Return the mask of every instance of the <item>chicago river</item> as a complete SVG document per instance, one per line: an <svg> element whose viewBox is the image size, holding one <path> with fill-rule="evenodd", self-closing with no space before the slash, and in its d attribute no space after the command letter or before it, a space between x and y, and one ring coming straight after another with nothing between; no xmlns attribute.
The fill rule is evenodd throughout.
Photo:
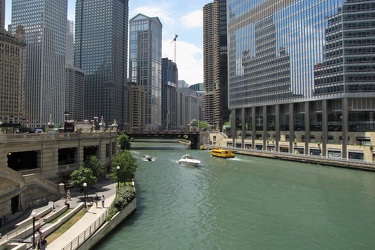
<svg viewBox="0 0 375 250"><path fill-rule="evenodd" d="M138 167L136 179L138 206L137 211L99 245L98 249L104 250L121 249L339 249L374 249L375 241L375 173L369 172L241 155L236 155L235 159L224 159L212 158L209 151L190 150L186 147L177 143L159 142L132 142L132 154L137 159ZM181 166L176 162L187 152L202 162L200 167ZM150 155L156 159L150 162L144 160L145 155Z"/></svg>

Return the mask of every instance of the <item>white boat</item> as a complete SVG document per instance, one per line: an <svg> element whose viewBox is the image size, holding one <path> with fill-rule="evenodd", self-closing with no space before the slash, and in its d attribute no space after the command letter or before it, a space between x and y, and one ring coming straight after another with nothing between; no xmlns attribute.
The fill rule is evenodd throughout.
<svg viewBox="0 0 375 250"><path fill-rule="evenodd" d="M186 154L181 157L181 158L178 162L179 164L193 166L197 166L202 162L189 155L190 154Z"/></svg>

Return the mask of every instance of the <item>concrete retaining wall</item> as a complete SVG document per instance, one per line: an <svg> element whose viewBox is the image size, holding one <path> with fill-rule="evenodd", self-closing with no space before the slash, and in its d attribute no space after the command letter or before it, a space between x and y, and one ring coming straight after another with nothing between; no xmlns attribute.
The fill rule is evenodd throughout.
<svg viewBox="0 0 375 250"><path fill-rule="evenodd" d="M132 202L127 205L123 210L119 212L113 217L111 221L107 222L91 237L78 248L79 250L83 250L96 249L94 248L93 248L96 244L114 229L125 219L132 213L136 210L137 204L137 202L136 197Z"/></svg>
<svg viewBox="0 0 375 250"><path fill-rule="evenodd" d="M80 203L79 205L72 209L72 211L71 211L62 217L58 219L59 220L55 223L51 224L52 225L46 228L42 228L42 230L41 230L44 236L47 236L55 231L62 225L75 215L78 211L82 209L84 205L84 203ZM66 207L65 205L64 207Z"/></svg>

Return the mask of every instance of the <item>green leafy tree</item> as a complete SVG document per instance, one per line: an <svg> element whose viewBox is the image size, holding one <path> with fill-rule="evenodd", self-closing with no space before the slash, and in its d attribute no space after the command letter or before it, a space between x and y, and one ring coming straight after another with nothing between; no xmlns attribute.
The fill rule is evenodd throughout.
<svg viewBox="0 0 375 250"><path fill-rule="evenodd" d="M198 120L198 126L199 130L204 130L202 131L209 130L210 128L210 124L209 126L208 122Z"/></svg>
<svg viewBox="0 0 375 250"><path fill-rule="evenodd" d="M72 181L71 182L72 185L76 187L82 187L83 185L83 183L87 183L88 186L92 186L96 184L97 183L97 179L94 175L92 170L88 168L84 167L80 167L78 170L74 170L70 176Z"/></svg>
<svg viewBox="0 0 375 250"><path fill-rule="evenodd" d="M124 134L121 135L117 138L118 142L120 145L120 149L123 150L129 150L131 146L130 140L128 136Z"/></svg>
<svg viewBox="0 0 375 250"><path fill-rule="evenodd" d="M112 166L111 171L109 175L112 181L117 181L118 176L120 182L125 182L131 180L134 176L135 171L136 173L137 167L136 161L134 158L130 153L130 152L126 150L116 155L112 162ZM118 171L117 166L121 167Z"/></svg>
<svg viewBox="0 0 375 250"><path fill-rule="evenodd" d="M91 155L85 160L84 165L85 168L88 168L92 170L94 176L98 179L104 174L105 170L101 163L100 162L96 155Z"/></svg>

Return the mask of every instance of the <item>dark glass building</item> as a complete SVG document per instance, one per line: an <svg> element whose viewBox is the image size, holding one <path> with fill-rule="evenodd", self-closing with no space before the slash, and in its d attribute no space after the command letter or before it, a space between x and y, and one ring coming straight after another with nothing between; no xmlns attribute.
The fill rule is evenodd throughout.
<svg viewBox="0 0 375 250"><path fill-rule="evenodd" d="M372 151L375 141L375 0L326 0L318 1L296 0L258 0L253 1L239 0L227 0L228 22L229 107L231 111L233 140L239 140L236 144L258 149L334 157L360 159L372 161L374 153Z"/></svg>
<svg viewBox="0 0 375 250"><path fill-rule="evenodd" d="M129 79L139 85L144 87L146 94L146 130L156 130L161 129L162 123L161 85L162 68L161 64L162 54L162 24L158 17L149 17L142 14L138 14L130 20L130 35L129 58Z"/></svg>
<svg viewBox="0 0 375 250"><path fill-rule="evenodd" d="M162 126L166 129L176 129L177 125L177 95L178 73L178 69L176 63L167 58L162 58Z"/></svg>
<svg viewBox="0 0 375 250"><path fill-rule="evenodd" d="M107 123L112 122L115 118L119 126L119 129L123 129L126 122L127 112L127 73L128 21L128 0L108 0L104 1L94 0L90 1L76 0L75 33L75 51L74 66L85 71L85 79L84 90L85 88L84 118L90 120L94 117L103 117Z"/></svg>

